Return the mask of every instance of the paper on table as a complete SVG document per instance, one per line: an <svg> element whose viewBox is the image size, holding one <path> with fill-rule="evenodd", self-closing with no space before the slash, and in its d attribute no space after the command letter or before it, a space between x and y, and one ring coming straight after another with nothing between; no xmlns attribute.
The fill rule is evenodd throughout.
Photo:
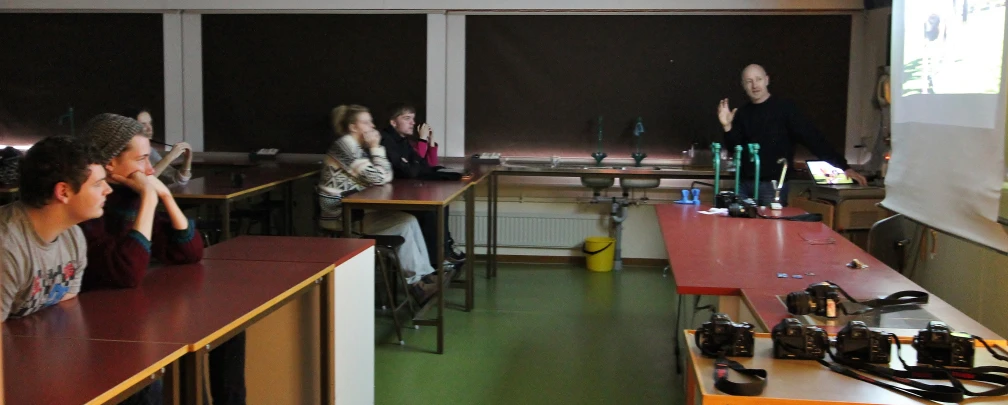
<svg viewBox="0 0 1008 405"><path fill-rule="evenodd" d="M728 209L724 208L710 208L709 210L705 211L698 211L698 213L706 215L723 215L721 216L727 215L728 211Z"/></svg>

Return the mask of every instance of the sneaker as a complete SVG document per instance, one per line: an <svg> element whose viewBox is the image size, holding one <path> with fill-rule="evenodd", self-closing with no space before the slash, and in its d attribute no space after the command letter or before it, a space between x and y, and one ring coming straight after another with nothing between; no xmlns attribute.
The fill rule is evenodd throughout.
<svg viewBox="0 0 1008 405"><path fill-rule="evenodd" d="M427 283L421 280L409 286L409 291L411 295L418 304L422 306L432 297L437 293L437 283Z"/></svg>
<svg viewBox="0 0 1008 405"><path fill-rule="evenodd" d="M443 267L443 271L445 279L453 279L454 276L457 275L458 271L454 265L446 261ZM437 273L431 273L422 277L421 280L422 282L436 285Z"/></svg>
<svg viewBox="0 0 1008 405"><path fill-rule="evenodd" d="M460 262L464 262L466 259L466 254L462 250L457 248L454 243L454 239L449 239L445 244L445 248L446 250L445 255L446 259L456 263Z"/></svg>

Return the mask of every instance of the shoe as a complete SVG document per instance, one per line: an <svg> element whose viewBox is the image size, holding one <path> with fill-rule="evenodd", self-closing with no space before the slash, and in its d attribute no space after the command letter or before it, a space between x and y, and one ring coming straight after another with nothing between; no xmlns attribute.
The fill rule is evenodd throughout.
<svg viewBox="0 0 1008 405"><path fill-rule="evenodd" d="M446 279L453 279L453 277L457 275L458 271L454 266L454 265L446 261L443 267L443 274ZM436 272L425 275L421 279L422 282L430 284L436 284L437 275Z"/></svg>
<svg viewBox="0 0 1008 405"><path fill-rule="evenodd" d="M410 294L418 304L422 306L432 297L437 293L437 283L427 283L421 280L409 286L409 290Z"/></svg>
<svg viewBox="0 0 1008 405"><path fill-rule="evenodd" d="M455 247L454 239L448 239L445 244L445 248L446 250L445 255L446 259L455 262L464 262L466 259L466 254L462 251Z"/></svg>

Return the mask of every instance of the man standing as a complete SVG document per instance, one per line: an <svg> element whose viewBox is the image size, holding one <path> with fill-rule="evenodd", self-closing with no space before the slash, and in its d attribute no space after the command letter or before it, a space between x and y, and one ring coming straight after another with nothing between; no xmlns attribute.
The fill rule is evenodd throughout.
<svg viewBox="0 0 1008 405"><path fill-rule="evenodd" d="M740 186L740 192L751 197L758 185L760 198L759 205L767 207L773 199L774 191L770 180L778 178L783 166L776 161L783 157L789 165L793 166L795 144L801 144L807 147L816 157L842 169L846 175L862 185L866 185L866 178L850 168L843 155L833 150L819 131L799 112L793 102L772 97L768 89L769 77L761 65L751 64L743 70L741 83L751 103L730 110L727 99L720 100L718 118L724 130L725 150L732 151L737 144L743 146L742 162L735 162L744 182ZM760 146L759 155L762 163L759 185L754 184L754 163L750 161L749 153L745 145L757 142ZM781 188L781 203L787 205L787 184Z"/></svg>

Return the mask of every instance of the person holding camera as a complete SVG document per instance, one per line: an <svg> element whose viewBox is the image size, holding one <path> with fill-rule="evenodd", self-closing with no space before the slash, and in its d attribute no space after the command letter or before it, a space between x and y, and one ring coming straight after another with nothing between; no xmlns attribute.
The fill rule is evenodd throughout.
<svg viewBox="0 0 1008 405"><path fill-rule="evenodd" d="M756 64L750 64L743 70L741 83L750 102L739 108L731 109L727 98L721 100L718 107L718 118L724 131L725 150L732 151L736 145L743 146L741 162L736 162L737 170L741 171L742 182L739 192L750 198L754 193L755 187L759 187L760 200L757 205L766 206L772 202L775 193L771 181L780 175L783 165L776 162L783 157L788 165L793 166L795 144L801 144L807 147L816 157L844 170L846 175L862 185L867 183L866 178L850 167L843 155L837 152L829 145L824 137L798 110L793 102L776 97L772 97L768 89L770 79L763 67ZM758 186L753 179L755 170L745 144L758 143L760 147L759 154L763 165ZM788 185L783 184L780 195L782 205L787 205Z"/></svg>
<svg viewBox="0 0 1008 405"><path fill-rule="evenodd" d="M432 140L433 131L427 123L415 125L416 109L410 105L402 103L390 107L389 126L383 129L381 144L385 147L395 178L413 178L430 179L438 167L438 144ZM423 231L431 264L436 267L437 220L435 213L430 211L407 211L417 218ZM461 268L466 256L456 248L446 220L444 226L444 257L449 264L456 268ZM448 210L446 206L444 216L448 219Z"/></svg>

